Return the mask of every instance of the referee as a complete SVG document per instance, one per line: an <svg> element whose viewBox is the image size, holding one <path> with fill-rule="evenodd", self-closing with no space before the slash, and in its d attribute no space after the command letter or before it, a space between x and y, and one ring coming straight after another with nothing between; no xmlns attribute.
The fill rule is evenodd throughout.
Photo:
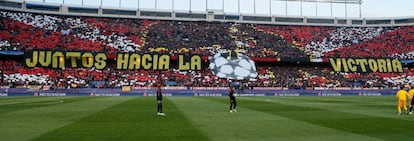
<svg viewBox="0 0 414 141"><path fill-rule="evenodd" d="M235 89L234 91L235 87L230 87L230 91L228 95L230 99L230 113L237 112L236 109L236 104Z"/></svg>
<svg viewBox="0 0 414 141"><path fill-rule="evenodd" d="M157 105L158 103L157 110L157 115L161 116L165 116L165 115L162 111L162 102L163 96L161 91L161 87L162 86L158 85L157 90L157 97L156 95L157 99Z"/></svg>

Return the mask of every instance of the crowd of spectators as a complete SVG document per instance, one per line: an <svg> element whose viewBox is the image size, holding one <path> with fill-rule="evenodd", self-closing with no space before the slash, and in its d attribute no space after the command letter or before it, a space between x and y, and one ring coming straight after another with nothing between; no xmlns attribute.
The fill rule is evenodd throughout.
<svg viewBox="0 0 414 141"><path fill-rule="evenodd" d="M402 27L397 27L379 28L375 31L380 31L376 34L367 35L363 36L368 38L362 41L356 41L356 43L346 47L334 50L325 54L326 57L375 57L373 58L382 57L396 57L400 59L414 59L412 53L413 48L414 49L414 26L400 26ZM369 39L373 35L375 35L375 38ZM379 30L382 29L382 31Z"/></svg>
<svg viewBox="0 0 414 141"><path fill-rule="evenodd" d="M60 50L69 51L85 51L104 52L113 56L118 52L159 53L176 54L200 54L204 56L211 56L221 49L237 50L245 53L248 57L263 58L293 58L360 57L396 57L402 59L414 59L414 26L388 27L337 27L269 25L232 23L228 22L170 21L111 18L102 18L54 15L0 11L0 51ZM156 71L132 70L116 70L114 66L110 66L103 70L97 70L89 68L69 68L61 69L39 68L25 68L22 62L0 59L1 73L1 85L52 85L57 88L80 87L110 87L133 86L152 86L161 81L168 85L187 86L207 86L212 87L227 86L230 82L224 79L218 79L207 67L200 71L180 71L176 69L172 69L160 72ZM258 66L259 76L256 81L250 82L250 86L264 86L298 88L315 87L391 87L403 83L413 83L414 77L412 69L406 67L404 73L345 73L335 72L329 67L323 66L291 64L280 66ZM105 83L92 83L99 81Z"/></svg>
<svg viewBox="0 0 414 141"><path fill-rule="evenodd" d="M39 85L49 85L54 86L57 88L80 87L104 87L119 88L123 86L133 86L138 87L153 86L161 82L167 85L177 86L216 87L224 87L227 85L227 81L214 76L211 71L207 68L201 71L180 71L177 69L172 69L163 71L149 70L116 70L113 65L107 68L108 69L101 70L78 68L50 69L41 67L29 68L24 67L21 63L9 60L0 60L1 71L3 76L1 80L0 85L18 86ZM103 85L94 85L94 81L104 82Z"/></svg>

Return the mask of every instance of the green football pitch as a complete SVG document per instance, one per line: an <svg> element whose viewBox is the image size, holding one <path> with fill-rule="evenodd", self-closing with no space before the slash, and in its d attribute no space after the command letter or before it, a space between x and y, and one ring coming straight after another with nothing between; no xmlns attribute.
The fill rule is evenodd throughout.
<svg viewBox="0 0 414 141"><path fill-rule="evenodd" d="M395 97L238 97L237 113L230 113L228 109L228 97L165 97L164 102L165 117L156 115L156 102L155 97L2 97L0 101L0 141L104 141L108 140L127 141L157 141L161 140L172 141L203 141L268 141L272 140L289 141L301 140L312 141L343 141L359 140L363 141L402 140L410 140L414 132L414 115L396 115L397 111L396 105L397 101Z"/></svg>

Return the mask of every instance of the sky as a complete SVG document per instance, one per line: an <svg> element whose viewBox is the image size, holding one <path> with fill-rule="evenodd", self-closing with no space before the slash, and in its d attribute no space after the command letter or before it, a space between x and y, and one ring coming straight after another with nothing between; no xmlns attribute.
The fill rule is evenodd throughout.
<svg viewBox="0 0 414 141"><path fill-rule="evenodd" d="M414 17L414 0L362 0L361 11L359 5L351 4L336 4L317 2L319 3L297 2L288 2L277 0L101 0L76 0L28 0L26 1L41 2L71 5L79 5L98 6L102 3L102 7L113 8L120 7L124 9L138 9L136 8L145 9L170 10L173 9L176 11L190 11L194 12L201 11L206 11L207 8L209 11L222 12L229 14L237 14L239 13L247 15L253 14L262 15L270 15L268 14L283 16L330 17L360 17L364 18L393 17Z"/></svg>

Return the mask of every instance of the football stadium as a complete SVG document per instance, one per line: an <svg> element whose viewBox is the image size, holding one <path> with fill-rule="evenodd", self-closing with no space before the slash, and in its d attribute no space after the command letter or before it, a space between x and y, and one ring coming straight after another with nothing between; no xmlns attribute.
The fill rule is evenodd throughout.
<svg viewBox="0 0 414 141"><path fill-rule="evenodd" d="M137 141L202 141L303 141L343 141L381 141L410 140L414 123L412 111L414 88L414 15L380 18L363 16L363 0L120 0L0 0L0 141L88 141L122 140ZM296 7L296 13L290 15L292 6Z"/></svg>

